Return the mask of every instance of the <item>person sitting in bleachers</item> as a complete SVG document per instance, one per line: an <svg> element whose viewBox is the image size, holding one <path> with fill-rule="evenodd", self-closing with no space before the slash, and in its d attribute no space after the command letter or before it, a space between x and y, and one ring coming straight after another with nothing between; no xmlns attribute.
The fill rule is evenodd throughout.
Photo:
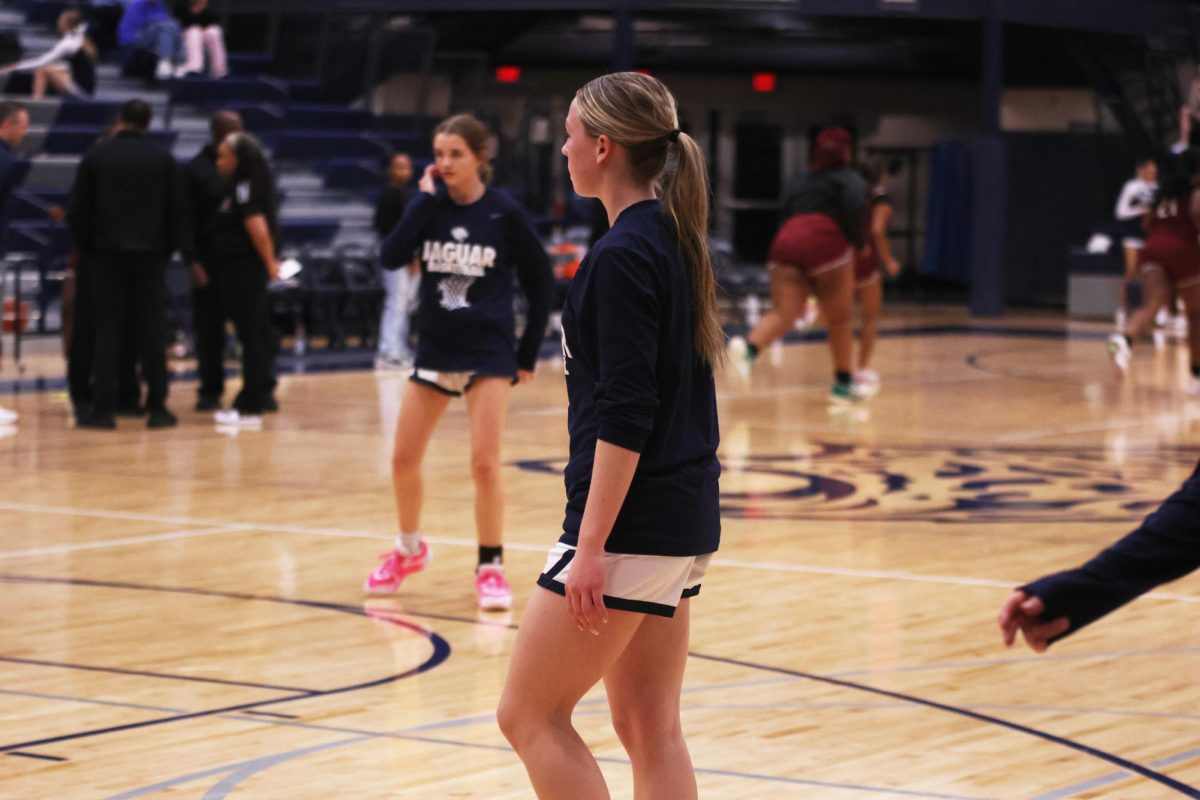
<svg viewBox="0 0 1200 800"><path fill-rule="evenodd" d="M95 65L96 49L87 35L87 26L79 11L68 9L59 15L56 26L61 38L50 50L38 57L28 59L0 68L0 74L20 72L33 72L32 98L36 100L44 97L49 86L60 94L80 98L89 97L95 90L96 76Z"/></svg>
<svg viewBox="0 0 1200 800"><path fill-rule="evenodd" d="M127 6L118 28L118 40L121 45L133 51L151 52L158 60L154 76L160 79L172 77L176 64L181 61L183 50L182 30L179 22L171 13L164 0L131 0Z"/></svg>
<svg viewBox="0 0 1200 800"><path fill-rule="evenodd" d="M199 74L204 72L206 52L208 63L208 75L213 78L221 78L228 74L227 57L223 32L217 16L208 6L208 0L176 0L175 13L182 27L185 61L177 70L176 75Z"/></svg>

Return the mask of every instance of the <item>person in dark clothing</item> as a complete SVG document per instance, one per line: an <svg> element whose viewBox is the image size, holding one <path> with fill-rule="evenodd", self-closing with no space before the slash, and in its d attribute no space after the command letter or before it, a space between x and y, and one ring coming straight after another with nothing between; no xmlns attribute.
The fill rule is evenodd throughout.
<svg viewBox="0 0 1200 800"><path fill-rule="evenodd" d="M0 258L4 253L4 242L7 237L8 223L8 207L11 197L27 173L24 160L17 151L27 135L29 126L29 113L22 104L12 101L1 101L0 106ZM17 412L0 406L0 425L12 425L19 419Z"/></svg>
<svg viewBox="0 0 1200 800"><path fill-rule="evenodd" d="M261 426L261 414L268 409L271 372L268 336L268 281L278 278L280 265L275 248L277 217L274 181L260 144L248 133L238 132L230 135L217 147L217 172L227 181L225 194L217 209L212 258L222 294L224 313L233 320L242 351L243 385L231 409L218 411L215 418L218 425Z"/></svg>
<svg viewBox="0 0 1200 800"><path fill-rule="evenodd" d="M92 406L93 357L96 329L91 269L75 248L68 261L68 272L74 277L69 304L65 285L63 309L66 346L68 391L75 419L89 414ZM148 412L142 400L142 387L138 366L138 317L130 312L122 325L118 355L118 381L116 417L143 418ZM98 142L110 140L115 132L115 124L100 137Z"/></svg>
<svg viewBox="0 0 1200 800"><path fill-rule="evenodd" d="M1005 645L1011 647L1019 630L1032 650L1043 653L1050 645L1108 614L1161 584L1178 579L1200 568L1200 467L1199 463L1189 478L1133 531L1078 568L1045 576L1016 589L1001 608L998 620Z"/></svg>
<svg viewBox="0 0 1200 800"><path fill-rule="evenodd" d="M768 255L772 307L746 337L730 340L732 363L746 376L760 351L787 333L804 311L809 294L815 295L827 324L834 371L830 400L838 404L858 399L852 383L854 274L851 266L854 250L863 246L863 212L868 188L862 178L850 168L851 142L849 134L841 128L826 128L818 134L809 171L789 196L785 206L784 223L775 236Z"/></svg>
<svg viewBox="0 0 1200 800"><path fill-rule="evenodd" d="M408 346L409 320L412 302L420 279L419 268L415 261L406 267L394 270L381 270L381 280L386 291L381 317L375 366L377 370L401 369L411 367L413 356ZM413 191L409 186L413 172L411 159L407 154L397 153L390 159L388 173L389 183L378 199L372 225L382 241L400 222Z"/></svg>
<svg viewBox="0 0 1200 800"><path fill-rule="evenodd" d="M419 315L419 338L414 370L405 392L396 429L392 470L399 520L396 547L366 579L364 591L375 594L395 593L406 576L425 568L430 552L419 530L422 495L421 465L430 437L453 397L465 396L471 436L471 469L475 492L475 515L479 552L474 586L481 610L501 610L511 608L511 591L502 566L504 494L500 476L501 442L512 384L532 381L549 314L553 280L549 258L523 208L489 186L488 133L483 123L469 115L455 115L438 124L433 139L434 163L428 166L419 183L420 189L381 248L380 263L389 270L407 267L417 252L422 264ZM528 300L525 331L517 341L513 305L516 280Z"/></svg>
<svg viewBox="0 0 1200 800"><path fill-rule="evenodd" d="M168 392L165 349L165 268L170 256L183 241L184 225L181 173L170 153L145 139L153 112L143 100L132 100L122 105L114 137L93 147L80 163L71 195L70 225L75 245L91 274L91 290L96 312L96 332L93 355L93 404L89 413L76 421L80 428L115 429L118 359L122 326L131 315L137 319L141 369L147 385L148 428L167 428L178 423L165 406Z"/></svg>
<svg viewBox="0 0 1200 800"><path fill-rule="evenodd" d="M226 183L217 170L217 149L230 134L243 130L242 118L235 111L216 111L210 122L211 142L189 161L184 170L184 183L188 232L183 251L192 285L193 327L200 384L195 408L198 412L220 410L224 384L225 318L220 282L222 271L214 256L218 210L226 195Z"/></svg>
<svg viewBox="0 0 1200 800"><path fill-rule="evenodd" d="M724 344L706 235L709 191L703 151L679 126L675 97L656 78L628 71L596 78L578 91L567 114L564 156L576 192L602 199L612 227L588 254L573 281L564 311L562 344L568 392L569 461L565 471L567 507L563 534L550 554L523 616L497 714L500 729L524 763L537 797L609 797L601 771L571 722L578 701L603 679L616 732L631 759L635 797L696 799L697 782L680 724L679 703L688 647L691 602L720 538L717 404L713 368L722 359Z"/></svg>

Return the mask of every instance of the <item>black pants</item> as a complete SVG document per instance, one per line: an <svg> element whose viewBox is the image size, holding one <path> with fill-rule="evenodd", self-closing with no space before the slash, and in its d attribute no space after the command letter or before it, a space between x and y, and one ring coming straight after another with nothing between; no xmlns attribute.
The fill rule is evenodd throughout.
<svg viewBox="0 0 1200 800"><path fill-rule="evenodd" d="M91 272L91 296L94 303L95 337L93 352L93 414L103 417L114 414L118 399L119 355L123 329L132 323L136 334L136 348L147 388L146 406L152 410L165 408L167 385L165 343L165 260L162 256L139 254L98 254L88 260L86 270Z"/></svg>
<svg viewBox="0 0 1200 800"><path fill-rule="evenodd" d="M222 274L220 280L225 315L233 321L242 351L243 386L234 403L236 409L243 414L262 414L271 376L268 343L268 311L267 276L265 268L258 258L224 262L220 268Z"/></svg>
<svg viewBox="0 0 1200 800"><path fill-rule="evenodd" d="M96 333L95 304L92 269L84 259L80 258L76 269L75 302L73 316L73 328L67 354L67 371L68 389L71 402L77 412L89 411L93 402L93 361ZM141 389L138 371L138 321L136 315L128 314L121 331L118 352L117 381L117 406L121 408L133 408L141 405Z"/></svg>
<svg viewBox="0 0 1200 800"><path fill-rule="evenodd" d="M219 400L224 390L225 310L220 283L222 275L212 259L204 259L203 263L208 277L208 284L203 288L194 287L192 291L193 316L192 320L199 378L198 397L205 399Z"/></svg>

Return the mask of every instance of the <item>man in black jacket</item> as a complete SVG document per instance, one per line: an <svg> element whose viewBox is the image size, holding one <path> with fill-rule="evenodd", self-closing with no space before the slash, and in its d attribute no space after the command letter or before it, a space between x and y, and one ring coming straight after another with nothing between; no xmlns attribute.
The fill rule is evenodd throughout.
<svg viewBox="0 0 1200 800"><path fill-rule="evenodd" d="M1178 579L1200 567L1200 468L1199 464L1188 480L1135 530L1097 555L1081 567L1046 576L1017 588L1001 608L998 620L1006 646L1012 644L1019 629L1033 651L1043 652L1049 645L1091 623L1161 584Z"/></svg>
<svg viewBox="0 0 1200 800"><path fill-rule="evenodd" d="M91 411L76 421L80 428L115 429L118 353L123 319L132 314L137 319L143 376L147 384L148 428L174 427L178 420L166 409L167 381L165 350L165 268L172 253L182 244L184 236L182 181L172 154L146 140L152 109L142 100L131 100L121 107L115 136L95 146L81 161L72 192L70 222L75 244L93 272L92 290L97 315L93 370L93 405Z"/></svg>
<svg viewBox="0 0 1200 800"><path fill-rule="evenodd" d="M210 125L212 139L185 167L184 178L188 236L183 246L183 255L192 284L193 326L200 384L195 409L199 411L219 410L224 387L225 316L219 282L221 274L213 260L213 242L218 209L225 194L225 183L216 170L217 147L230 134L244 129L241 117L234 111L218 111L213 115Z"/></svg>

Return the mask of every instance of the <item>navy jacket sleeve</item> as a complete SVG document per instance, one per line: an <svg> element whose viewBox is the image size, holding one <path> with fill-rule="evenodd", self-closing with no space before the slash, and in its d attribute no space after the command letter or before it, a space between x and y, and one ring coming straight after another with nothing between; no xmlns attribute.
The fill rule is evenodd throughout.
<svg viewBox="0 0 1200 800"><path fill-rule="evenodd" d="M528 303L526 326L517 349L518 366L525 370L534 370L542 342L545 338L546 327L553 298L554 278L549 256L523 210L516 209L508 215L510 253L516 266L519 283Z"/></svg>
<svg viewBox="0 0 1200 800"><path fill-rule="evenodd" d="M1070 620L1070 627L1064 637L1111 612L1161 584L1178 579L1200 567L1200 465L1189 479L1154 512L1145 519L1140 527L1100 553L1080 568L1046 576L1021 587L1027 593L1041 598L1047 608L1041 619L1048 621L1065 615Z"/></svg>
<svg viewBox="0 0 1200 800"><path fill-rule="evenodd" d="M410 262L419 244L425 228L437 213L439 198L422 191L408 203L402 219L381 244L380 263L386 269L393 270L401 268Z"/></svg>
<svg viewBox="0 0 1200 800"><path fill-rule="evenodd" d="M587 326L592 361L596 372L594 396L598 428L597 438L626 449L641 453L652 431L658 403L656 368L659 334L659 301L653 280L652 266L634 252L613 247L604 249L602 257L590 265L592 271L589 307L579 320L581 327Z"/></svg>
<svg viewBox="0 0 1200 800"><path fill-rule="evenodd" d="M91 232L93 220L94 186L94 161L86 155L77 169L71 193L69 213L69 226L75 247L82 253L87 253L92 249L93 243Z"/></svg>

